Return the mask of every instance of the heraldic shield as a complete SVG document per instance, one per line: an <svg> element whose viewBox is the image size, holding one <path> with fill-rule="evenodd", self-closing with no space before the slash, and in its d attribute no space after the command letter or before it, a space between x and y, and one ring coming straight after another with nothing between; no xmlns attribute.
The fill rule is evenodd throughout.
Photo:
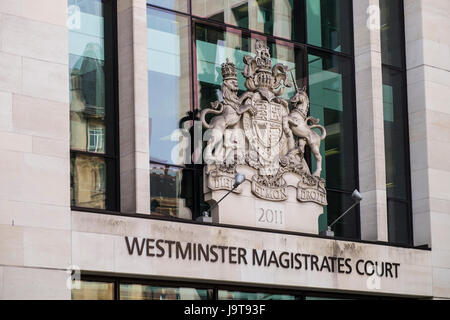
<svg viewBox="0 0 450 320"><path fill-rule="evenodd" d="M204 187L205 199L211 203L215 202L228 191L233 191L229 198L213 211L213 221L248 225L317 233L317 219L327 202L326 198L325 181L321 178L322 158L320 154L320 142L326 138L325 128L319 124L319 120L308 116L309 108L309 99L304 88L300 90L292 74L295 93L289 100L282 98L285 88L292 86L286 65L280 64L272 65L269 49L263 41L257 40L255 48L256 56L244 56L245 67L243 73L247 91L238 97L237 71L235 65L228 60L222 65L222 101L211 102L212 108L203 110L200 115L203 127L209 130L209 139L204 151L205 168L204 173L206 182ZM309 146L317 164L315 173L311 172L304 158L305 145ZM247 182L234 189L234 176L237 172L245 174ZM272 218L263 219L261 213L270 212ZM239 207L247 209L240 215L235 212ZM210 121L206 121L207 114L214 114ZM277 223L273 223L275 215Z"/></svg>
<svg viewBox="0 0 450 320"><path fill-rule="evenodd" d="M253 167L259 169L259 174L265 176L276 175L279 170L279 163L280 147L286 145L286 138L283 132L283 116L287 116L286 110L281 104L275 103L270 103L267 101L256 101L255 105L257 112L255 115L248 113L243 114L243 128L249 145L248 147L249 151L248 164Z"/></svg>

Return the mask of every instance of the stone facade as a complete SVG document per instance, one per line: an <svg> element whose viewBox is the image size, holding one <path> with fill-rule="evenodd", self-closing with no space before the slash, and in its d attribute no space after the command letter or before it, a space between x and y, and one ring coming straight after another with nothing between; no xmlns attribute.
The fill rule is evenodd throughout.
<svg viewBox="0 0 450 320"><path fill-rule="evenodd" d="M449 232L450 224L450 112L449 104L450 98L450 39L448 32L450 25L450 2L445 0L406 0L405 6L407 75L408 79L408 102L411 156L411 175L413 207L414 235L415 245L429 244L432 248L433 266L433 295L437 298L450 298L450 236Z"/></svg>
<svg viewBox="0 0 450 320"><path fill-rule="evenodd" d="M235 228L78 212L70 210L70 127L67 10L67 1L1 0L0 5L0 189L0 299L71 299L71 292L66 286L68 276L67 269L76 264L85 272L171 279L212 280L224 282L340 292L387 294L402 296L450 299L450 111L448 107L450 98L450 2L446 0L405 0L406 40L413 211L415 245L430 245L431 251L393 247L387 245L339 241L283 233L243 230ZM121 204L123 213L150 213L146 44L146 0L118 0L119 46L119 77ZM356 82L360 185L365 202L361 207L362 237L366 240L387 241L386 201L381 90L381 63L379 33L366 28L368 5L377 5L378 0L354 0ZM358 275L299 273L282 270L218 264L195 263L196 268L163 260L158 263L144 256L129 256L124 237L160 237L185 242L201 242L268 250L310 252L318 256L341 255L351 257L354 262L360 259L399 262L401 272L398 279L381 279L380 289L370 288L365 277Z"/></svg>
<svg viewBox="0 0 450 320"><path fill-rule="evenodd" d="M382 82L380 28L367 28L369 18L368 11L369 6L379 7L379 0L367 0L359 1L355 0L353 4L354 15L355 63L355 72L358 138L359 176L360 191L365 201L360 204L361 230L361 239L387 241L387 216L386 193L385 148L384 141Z"/></svg>
<svg viewBox="0 0 450 320"><path fill-rule="evenodd" d="M69 120L68 32L66 25L67 2L58 0L35 1L21 0L7 0L0 3L0 64L3 71L0 80L0 195L0 298L51 299L70 299L71 295L66 286L66 268L70 266L72 258L71 251L70 170L69 145L70 141Z"/></svg>
<svg viewBox="0 0 450 320"><path fill-rule="evenodd" d="M166 279L180 278L192 281L211 279L222 282L245 283L266 287L270 286L314 290L323 290L369 294L426 297L432 296L431 267L431 252L422 250L398 248L373 244L357 243L292 235L205 225L191 225L187 227L185 223L135 219L128 217L118 217L79 212L74 212L72 218L73 244L73 263L86 271L99 271L110 274L144 275ZM219 258L214 263L211 255L209 261L193 254L183 260L174 245L171 257L166 250L164 257L156 257L156 246L148 251L146 242L149 238L156 241L160 240L175 241L184 246L188 243L222 247L226 250L223 259L218 250ZM290 253L297 253L317 256L319 269L323 263L323 257L340 257L351 260L338 271L337 263L334 272L325 268L319 271L308 262L305 263L305 256L299 257L302 266L290 260ZM380 277L375 279L358 273L365 273L363 265L368 261L377 261ZM394 272L387 275L382 272L381 262L399 264L397 276ZM135 245L132 255L130 252L135 236L138 243L145 242L145 248L140 255ZM239 258L237 253L245 249L245 253ZM93 250L85 250L86 246L90 246ZM254 258L257 253L260 261Z"/></svg>
<svg viewBox="0 0 450 320"><path fill-rule="evenodd" d="M146 0L133 0L131 1L118 1L118 51L119 77L119 110L120 150L121 212L139 213L150 214L150 200L149 157L149 149L148 92L146 45Z"/></svg>

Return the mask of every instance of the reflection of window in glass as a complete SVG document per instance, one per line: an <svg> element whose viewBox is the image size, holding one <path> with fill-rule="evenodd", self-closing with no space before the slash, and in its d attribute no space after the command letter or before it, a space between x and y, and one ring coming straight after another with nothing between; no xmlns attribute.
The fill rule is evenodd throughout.
<svg viewBox="0 0 450 320"><path fill-rule="evenodd" d="M257 0L258 11L257 12L257 23L263 25L262 31L265 33L272 34L273 32L274 23L273 10L272 6L273 4L271 0Z"/></svg>
<svg viewBox="0 0 450 320"><path fill-rule="evenodd" d="M222 290L218 290L218 299L221 300L296 300L296 296L284 294L262 293L248 292L234 291Z"/></svg>
<svg viewBox="0 0 450 320"><path fill-rule="evenodd" d="M120 299L123 300L211 300L213 297L213 289L202 289L178 287L164 287L136 284L120 284Z"/></svg>
<svg viewBox="0 0 450 320"><path fill-rule="evenodd" d="M320 221L320 228L324 228L341 214L345 208L345 198L350 199L351 192L357 187L356 174L354 164L356 160L354 136L355 128L353 119L354 113L351 59L325 54L310 54L308 58L309 64L309 79L310 111L311 116L320 119L320 123L325 126L327 133L326 139L321 145L321 152L323 159L322 177L325 179L328 192L328 204ZM357 212L355 209L336 224L335 231L338 236L357 238L359 233ZM312 155L312 170L315 170L315 161Z"/></svg>
<svg viewBox="0 0 450 320"><path fill-rule="evenodd" d="M351 8L352 4L351 0L306 0L307 24L307 30L308 44L333 50L340 52L350 53L352 46L351 42L352 36L352 25Z"/></svg>
<svg viewBox="0 0 450 320"><path fill-rule="evenodd" d="M74 284L72 291L72 300L114 300L114 282L83 281L79 281L80 287L78 290Z"/></svg>
<svg viewBox="0 0 450 320"><path fill-rule="evenodd" d="M70 91L71 169L72 206L117 210L117 200L114 194L117 187L112 176L106 179L106 175L115 175L115 160L117 152L114 142L115 134L115 124L114 77L113 73L115 69L112 49L115 41L112 30L113 24L111 20L116 16L114 1L100 1L68 0L68 4L73 9L69 12L77 12L76 16L68 18L78 20L69 25L69 57Z"/></svg>
<svg viewBox="0 0 450 320"><path fill-rule="evenodd" d="M103 128L89 128L89 144L88 151L91 152L103 152L104 150L103 146L104 144L104 132Z"/></svg>
<svg viewBox="0 0 450 320"><path fill-rule="evenodd" d="M89 122L93 121L104 124L105 118L105 81L103 65L104 61L87 57L90 53L87 48L82 57L71 53L69 59L70 64L71 84L71 94L70 98L71 112L71 148L76 150L87 151L88 140L87 131L87 127ZM95 45L97 51L103 51L99 45ZM86 46L93 46L91 43Z"/></svg>
<svg viewBox="0 0 450 320"><path fill-rule="evenodd" d="M242 28L249 28L248 8L248 4L244 2L244 4L234 7L231 9L232 15L232 19L235 19L233 20L237 22L234 24Z"/></svg>
<svg viewBox="0 0 450 320"><path fill-rule="evenodd" d="M72 205L78 207L82 207L106 209L106 164L104 158L82 155L72 155L71 168L72 194Z"/></svg>
<svg viewBox="0 0 450 320"><path fill-rule="evenodd" d="M194 208L193 200L194 200L193 190L194 178L194 174L201 174L201 171L197 172L194 170L168 166L151 163L150 168L151 213L160 215L173 216L186 219L192 219L192 212Z"/></svg>
<svg viewBox="0 0 450 320"><path fill-rule="evenodd" d="M299 42L303 42L303 23L304 9L302 1L290 0L252 0L248 1L230 0L220 0L216 1L202 0L192 0L192 14L239 27L257 31L271 35Z"/></svg>

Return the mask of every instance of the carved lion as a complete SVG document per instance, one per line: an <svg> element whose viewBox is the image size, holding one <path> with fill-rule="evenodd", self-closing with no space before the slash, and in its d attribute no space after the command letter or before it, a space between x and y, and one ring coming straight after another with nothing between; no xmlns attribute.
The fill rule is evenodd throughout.
<svg viewBox="0 0 450 320"><path fill-rule="evenodd" d="M217 150L213 152L219 145L222 141L224 135L225 129L235 126L241 118L242 114L250 110L251 111L252 105L241 105L244 98L240 99L237 94L238 90L238 84L237 79L228 79L223 81L222 90L223 102L218 101L211 103L211 108L206 109L201 112L201 120L204 127L208 129L212 129L212 134L210 140L209 140L205 149L205 160L208 162L222 162L221 158ZM209 114L216 114L217 116L213 117L209 124L206 120L206 116Z"/></svg>

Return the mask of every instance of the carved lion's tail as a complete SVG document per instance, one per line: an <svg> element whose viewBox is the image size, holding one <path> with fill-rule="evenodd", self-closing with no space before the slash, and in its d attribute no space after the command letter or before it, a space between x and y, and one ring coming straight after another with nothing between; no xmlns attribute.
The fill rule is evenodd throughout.
<svg viewBox="0 0 450 320"><path fill-rule="evenodd" d="M222 113L223 111L223 104L218 102L216 104L212 103L210 104L214 107L220 106L218 107L220 108L216 110L207 108L209 109L202 110L200 118L202 123L204 127L208 129L212 129L214 127L207 123L206 119L206 115L210 113L215 114L217 115Z"/></svg>
<svg viewBox="0 0 450 320"><path fill-rule="evenodd" d="M306 121L310 121L314 124L309 126L312 129L316 128L321 130L322 134L320 138L321 140L321 141L325 139L327 135L326 132L325 128L321 125L318 124L320 120L312 117L308 117Z"/></svg>

